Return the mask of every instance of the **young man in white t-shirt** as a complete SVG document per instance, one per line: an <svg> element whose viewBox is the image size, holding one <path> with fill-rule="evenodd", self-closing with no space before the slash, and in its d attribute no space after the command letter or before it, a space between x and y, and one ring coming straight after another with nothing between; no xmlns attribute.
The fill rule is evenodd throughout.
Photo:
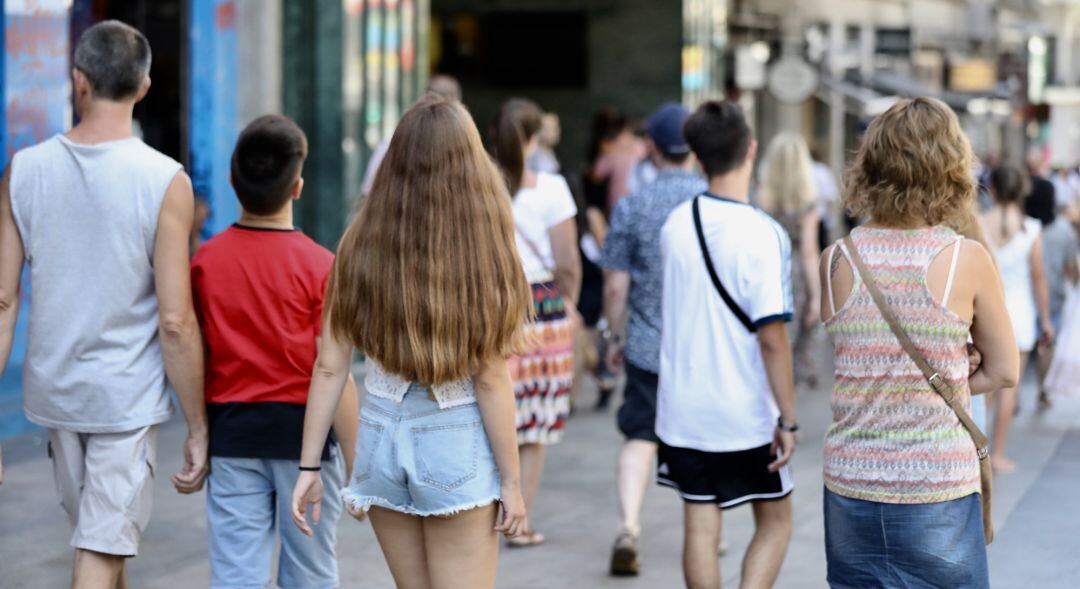
<svg viewBox="0 0 1080 589"><path fill-rule="evenodd" d="M775 583L791 535L791 480L787 464L795 447L795 409L791 351L785 323L792 318L791 243L783 228L766 214L749 204L748 189L757 147L740 107L730 102L706 102L687 120L683 133L709 178L709 190L672 211L661 232L664 275L661 348L656 433L659 438L658 483L677 489L685 502L684 573L688 588L712 588L721 586L716 551L721 529L721 510L752 502L757 530L744 559L742 587L770 587Z"/></svg>

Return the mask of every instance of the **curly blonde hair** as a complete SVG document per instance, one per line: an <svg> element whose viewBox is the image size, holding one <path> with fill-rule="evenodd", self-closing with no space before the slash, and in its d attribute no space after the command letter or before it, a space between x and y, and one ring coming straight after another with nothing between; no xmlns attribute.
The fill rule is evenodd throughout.
<svg viewBox="0 0 1080 589"><path fill-rule="evenodd" d="M969 142L962 130L955 114L947 105L933 98L921 97L899 101L871 122L846 178L843 201L849 213L856 217L868 216L876 222L890 226L908 226L920 224L958 226L970 215L976 196L976 183L973 172L975 159Z"/></svg>

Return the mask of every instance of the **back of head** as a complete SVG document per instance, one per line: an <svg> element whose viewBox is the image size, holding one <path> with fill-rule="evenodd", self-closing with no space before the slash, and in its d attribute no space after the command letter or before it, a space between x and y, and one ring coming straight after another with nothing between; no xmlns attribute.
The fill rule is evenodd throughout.
<svg viewBox="0 0 1080 589"><path fill-rule="evenodd" d="M735 103L728 101L706 101L687 120L684 127L684 135L691 149L709 177L722 176L738 168L746 161L752 141L752 134L741 108Z"/></svg>
<svg viewBox="0 0 1080 589"><path fill-rule="evenodd" d="M443 74L436 74L429 79L426 88L427 92L434 93L453 101L460 101L462 97L461 87L457 79L451 76Z"/></svg>
<svg viewBox="0 0 1080 589"><path fill-rule="evenodd" d="M990 181L991 192L995 201L1000 204L1019 204L1030 191L1030 187L1027 175L1019 168L1009 165L1003 165L991 170Z"/></svg>
<svg viewBox="0 0 1080 589"><path fill-rule="evenodd" d="M769 144L760 172L765 201L760 204L766 210L779 215L803 211L814 203L815 193L812 172L812 161L805 141L800 134L792 132L781 132Z"/></svg>
<svg viewBox="0 0 1080 589"><path fill-rule="evenodd" d="M461 104L430 93L408 110L399 122L370 192L339 246L330 288L329 319L335 336L351 342L391 372L428 386L470 377L486 360L509 354L531 307L531 295L517 255L510 201L498 170L486 152L472 118Z"/></svg>
<svg viewBox="0 0 1080 589"><path fill-rule="evenodd" d="M972 150L955 114L947 105L933 98L922 97L901 100L871 122L847 176L843 203L854 217L867 216L886 226L946 225L956 227L971 212L976 194Z"/></svg>
<svg viewBox="0 0 1080 589"><path fill-rule="evenodd" d="M116 20L108 20L96 24L87 29L79 38L73 55L73 67L86 77L91 87L94 98L115 101L135 98L149 74L151 62L151 50L147 39L137 29Z"/></svg>
<svg viewBox="0 0 1080 589"><path fill-rule="evenodd" d="M240 134L233 152L231 164L231 180L239 200L245 210L256 215L268 215L278 212L291 200L293 188L301 176L303 165L308 149L306 136L296 123L287 117L279 115L264 115L251 122Z"/></svg>
<svg viewBox="0 0 1080 589"><path fill-rule="evenodd" d="M524 150L526 145L539 131L542 125L542 110L533 102L527 99L515 98L504 103L500 109L493 131L494 156L504 176L511 195L515 195L520 188L525 167L525 159Z"/></svg>

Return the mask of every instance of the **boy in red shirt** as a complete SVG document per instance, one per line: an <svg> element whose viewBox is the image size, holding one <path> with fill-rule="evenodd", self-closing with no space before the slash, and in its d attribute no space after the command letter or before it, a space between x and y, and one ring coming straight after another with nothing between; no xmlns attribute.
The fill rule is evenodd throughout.
<svg viewBox="0 0 1080 589"><path fill-rule="evenodd" d="M304 413L322 320L323 298L334 255L293 227L292 201L299 199L303 185L301 170L307 154L307 140L302 130L287 117L268 115L255 120L240 133L232 158L231 180L243 209L239 222L202 245L194 257L191 270L195 304L206 343L206 396L210 430L211 475L208 480L208 511L212 587L268 587L276 526L280 530L281 546L277 584L286 589L327 589L340 586L335 550L337 521L342 511L341 501L326 501L313 539L307 539L291 524L289 500L298 474ZM328 498L340 493L352 461L358 418L356 387L351 381L338 410L331 439L322 457L321 474Z"/></svg>

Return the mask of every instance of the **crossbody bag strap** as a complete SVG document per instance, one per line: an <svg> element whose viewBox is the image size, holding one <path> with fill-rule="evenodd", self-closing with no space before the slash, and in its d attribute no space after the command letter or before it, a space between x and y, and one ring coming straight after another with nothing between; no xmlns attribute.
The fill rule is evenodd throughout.
<svg viewBox="0 0 1080 589"><path fill-rule="evenodd" d="M529 250L537 259L548 273L549 273L554 277L555 273L555 269L549 265L535 243L519 229L519 228L515 223L515 233L522 238Z"/></svg>
<svg viewBox="0 0 1080 589"><path fill-rule="evenodd" d="M918 367L935 392L940 395L954 412L972 439L975 444L980 465L985 540L988 545L993 540L993 529L990 510L991 476L989 461L989 441L970 415L962 406L955 392L932 367L915 345L894 314L865 264L852 239L849 235L844 240L847 251L862 281L882 316L906 353Z"/></svg>
<svg viewBox="0 0 1080 589"><path fill-rule="evenodd" d="M709 276L715 288L725 303L740 322L750 333L755 333L757 328L746 314L732 298L720 280L715 268L704 234L701 219L699 204L700 195L692 201L692 213L697 237Z"/></svg>

